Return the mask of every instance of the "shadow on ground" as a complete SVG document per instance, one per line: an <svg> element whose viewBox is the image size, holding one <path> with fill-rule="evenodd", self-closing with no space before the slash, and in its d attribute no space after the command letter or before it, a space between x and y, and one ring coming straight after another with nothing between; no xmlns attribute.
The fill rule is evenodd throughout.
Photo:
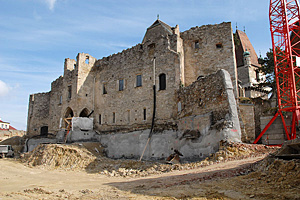
<svg viewBox="0 0 300 200"><path fill-rule="evenodd" d="M209 199L218 198L222 199L226 196L222 190L219 191L217 188L213 188L212 181L223 181L227 178L229 178L241 175L247 174L252 171L253 163L248 164L238 165L234 165L234 167L230 167L228 166L223 169L215 169L211 166L207 168L198 169L197 171L202 171L195 173L195 169L189 172L187 170L186 173L178 171L171 173L175 175L166 174L161 177L145 178L140 178L136 180L129 181L125 180L122 182L117 182L106 184L120 190L137 194L146 195L156 197L164 197L180 199L196 197L204 197ZM239 196L243 196L241 193Z"/></svg>

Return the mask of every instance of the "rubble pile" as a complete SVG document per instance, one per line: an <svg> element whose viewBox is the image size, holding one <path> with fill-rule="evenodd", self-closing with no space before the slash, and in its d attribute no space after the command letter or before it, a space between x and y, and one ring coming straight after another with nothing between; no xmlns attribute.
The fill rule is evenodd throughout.
<svg viewBox="0 0 300 200"><path fill-rule="evenodd" d="M164 162L136 161L137 160L120 159L116 160L105 157L100 154L97 155L86 147L88 145L81 145L75 144L71 145L55 144L42 144L35 148L32 152L26 153L22 156L22 161L30 166L42 166L48 169L80 170L85 170L90 173L100 173L108 176L127 177L142 177L154 174L159 174L177 170L182 170L193 169L231 160L243 159L244 158L264 155L276 150L276 148L264 146L265 145L256 145L237 143L222 142L220 144L220 150L204 160L196 162L192 162L172 165Z"/></svg>
<svg viewBox="0 0 300 200"><path fill-rule="evenodd" d="M41 144L35 148L32 152L26 153L22 155L21 160L23 162L30 166L42 166L48 169L72 169L72 170L85 168L89 163L93 162L97 158L95 156L84 148L80 148L72 145L52 144Z"/></svg>
<svg viewBox="0 0 300 200"><path fill-rule="evenodd" d="M283 189L293 187L299 185L300 185L300 159L286 160L276 158L273 156L268 156L268 157L264 159L261 163L254 168L255 172L254 172L250 175L253 177L259 176L261 180L264 180L268 182L277 183L281 183L276 186Z"/></svg>
<svg viewBox="0 0 300 200"><path fill-rule="evenodd" d="M241 143L237 143L224 141L220 141L219 150L219 151L213 154L212 154L204 160L203 164L207 162L211 163L214 162L228 161L233 160L237 160L251 157L255 157L264 155L268 155L270 153L277 151L279 147L273 147L264 145L254 144L256 145L251 144Z"/></svg>

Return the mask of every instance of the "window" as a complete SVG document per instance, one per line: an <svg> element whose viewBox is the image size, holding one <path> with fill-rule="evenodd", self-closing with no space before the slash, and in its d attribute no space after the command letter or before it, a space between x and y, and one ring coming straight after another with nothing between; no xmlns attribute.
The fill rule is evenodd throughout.
<svg viewBox="0 0 300 200"><path fill-rule="evenodd" d="M141 87L142 85L142 75L137 75L136 78L136 87Z"/></svg>
<svg viewBox="0 0 300 200"><path fill-rule="evenodd" d="M256 72L256 79L258 83L260 80L260 74L258 70L254 71Z"/></svg>
<svg viewBox="0 0 300 200"><path fill-rule="evenodd" d="M143 111L143 120L146 120L146 108L144 108Z"/></svg>
<svg viewBox="0 0 300 200"><path fill-rule="evenodd" d="M127 113L127 121L129 124L130 120L130 110L128 110Z"/></svg>
<svg viewBox="0 0 300 200"><path fill-rule="evenodd" d="M3 129L3 124L1 124L1 128Z"/></svg>
<svg viewBox="0 0 300 200"><path fill-rule="evenodd" d="M101 114L99 114L99 123L101 126L102 123Z"/></svg>
<svg viewBox="0 0 300 200"><path fill-rule="evenodd" d="M195 49L199 49L199 41L195 41Z"/></svg>
<svg viewBox="0 0 300 200"><path fill-rule="evenodd" d="M216 43L216 48L218 48L219 49L223 47L222 43L218 43L217 45Z"/></svg>
<svg viewBox="0 0 300 200"><path fill-rule="evenodd" d="M62 95L61 95L59 100L59 104L62 104Z"/></svg>
<svg viewBox="0 0 300 200"><path fill-rule="evenodd" d="M166 90L166 75L164 74L160 74L159 77L159 90Z"/></svg>
<svg viewBox="0 0 300 200"><path fill-rule="evenodd" d="M104 83L103 86L103 94L107 94L106 85L108 84Z"/></svg>
<svg viewBox="0 0 300 200"><path fill-rule="evenodd" d="M113 113L113 123L115 123L116 122L115 113L114 111Z"/></svg>
<svg viewBox="0 0 300 200"><path fill-rule="evenodd" d="M68 99L71 99L72 95L72 86L68 86Z"/></svg>
<svg viewBox="0 0 300 200"><path fill-rule="evenodd" d="M89 64L89 56L86 56L85 63L88 64Z"/></svg>
<svg viewBox="0 0 300 200"><path fill-rule="evenodd" d="M119 81L119 91L123 91L124 89L124 80L122 79L120 80Z"/></svg>

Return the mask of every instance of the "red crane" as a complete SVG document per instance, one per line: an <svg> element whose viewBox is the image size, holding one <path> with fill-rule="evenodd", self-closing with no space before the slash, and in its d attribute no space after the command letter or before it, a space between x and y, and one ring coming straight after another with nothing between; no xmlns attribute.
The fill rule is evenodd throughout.
<svg viewBox="0 0 300 200"><path fill-rule="evenodd" d="M255 145L278 116L280 114L287 139L290 140L296 138L296 125L299 126L300 114L299 107L300 97L300 84L298 84L300 80L300 33L299 18L300 20L299 4L297 0L270 0L269 15L271 36L272 38L272 45L274 57L275 76L276 80L278 104L278 111L266 126L254 142ZM292 117L292 122L288 126L285 120L285 115L289 113Z"/></svg>

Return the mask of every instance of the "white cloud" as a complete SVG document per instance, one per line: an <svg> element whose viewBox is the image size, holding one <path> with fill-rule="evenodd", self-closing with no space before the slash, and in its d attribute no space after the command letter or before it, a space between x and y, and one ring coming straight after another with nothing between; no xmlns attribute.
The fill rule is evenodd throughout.
<svg viewBox="0 0 300 200"><path fill-rule="evenodd" d="M4 96L8 94L11 88L4 82L0 80L0 97Z"/></svg>
<svg viewBox="0 0 300 200"><path fill-rule="evenodd" d="M56 2L58 0L46 0L46 2L48 5L50 10L53 10Z"/></svg>

